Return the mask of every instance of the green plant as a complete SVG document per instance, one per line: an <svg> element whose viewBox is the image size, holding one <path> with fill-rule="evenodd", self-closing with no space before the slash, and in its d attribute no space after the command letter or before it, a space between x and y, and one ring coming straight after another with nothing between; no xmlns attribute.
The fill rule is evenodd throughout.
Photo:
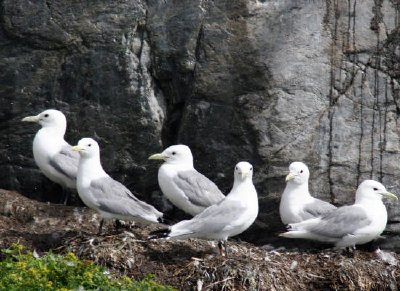
<svg viewBox="0 0 400 291"><path fill-rule="evenodd" d="M153 276L149 275L140 281L133 281L128 277L115 278L104 268L88 260L80 260L72 252L65 255L58 255L50 252L41 257L36 256L31 252L24 249L24 247L18 244L14 244L8 249L2 250L4 259L0 262L0 290L56 290L60 291L75 290L138 290L167 291L174 290L173 287L160 285L155 282Z"/></svg>

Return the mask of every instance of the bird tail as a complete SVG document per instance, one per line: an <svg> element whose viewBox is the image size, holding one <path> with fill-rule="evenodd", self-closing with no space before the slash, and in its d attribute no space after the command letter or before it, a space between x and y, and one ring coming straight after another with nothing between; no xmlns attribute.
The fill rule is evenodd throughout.
<svg viewBox="0 0 400 291"><path fill-rule="evenodd" d="M168 229L162 229L151 232L148 238L149 239L155 239L168 238L171 231L167 228Z"/></svg>

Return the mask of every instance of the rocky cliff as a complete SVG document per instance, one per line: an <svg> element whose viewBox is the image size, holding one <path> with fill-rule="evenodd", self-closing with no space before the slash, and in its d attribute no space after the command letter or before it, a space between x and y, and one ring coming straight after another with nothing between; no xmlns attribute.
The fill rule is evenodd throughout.
<svg viewBox="0 0 400 291"><path fill-rule="evenodd" d="M1 0L0 54L0 188L12 189L41 200L59 201L58 195L60 188L50 182L39 173L32 158L31 143L37 128L20 123L22 117L38 113L47 108L58 108L66 114L68 121L67 140L75 144L81 136L92 136L98 140L102 149L103 167L115 178L144 194L141 198L165 209L156 181L157 165L146 160L148 156L171 144L182 143L189 145L194 153L196 168L215 181L227 193L232 183L234 163L246 159L255 165L255 183L259 193L261 211L257 222L247 236L251 241L266 242L281 226L277 209L289 163L295 160L305 161L311 169L311 188L314 195L337 204L352 203L358 182L370 178L382 181L390 191L400 194L400 151L398 123L400 88L400 31L399 20L400 2L396 0L349 0L305 1L223 0L219 1L191 0L60 1ZM390 223L387 230L400 234L400 204L388 204Z"/></svg>

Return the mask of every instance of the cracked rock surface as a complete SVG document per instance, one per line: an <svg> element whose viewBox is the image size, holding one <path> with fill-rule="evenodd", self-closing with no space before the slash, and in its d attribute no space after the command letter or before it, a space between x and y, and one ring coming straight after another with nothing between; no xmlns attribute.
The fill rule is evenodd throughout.
<svg viewBox="0 0 400 291"><path fill-rule="evenodd" d="M47 108L58 108L66 114L69 123L66 139L73 144L86 135L93 137L101 143L103 167L115 178L142 194L140 198L175 216L180 216L161 198L156 179L158 165L147 161L148 156L171 144L182 143L189 145L194 153L196 168L212 179L226 194L232 185L234 164L240 160L249 160L255 167L255 183L260 199L260 212L258 221L242 238L260 243L271 242L282 228L277 207L289 163L299 159L309 165L311 173L310 187L313 195L339 205L353 202L356 187L364 179L380 180L392 192L400 194L400 150L398 125L400 88L400 2L395 0L267 1L256 0L188 1L129 0L111 1L43 1L5 0L0 3L0 188L17 190L29 197L52 202L60 201L61 189L42 176L35 166L31 151L32 138L38 127L20 123L22 117L35 114ZM388 234L394 236L383 243L387 248L399 248L400 210L398 203L388 202L389 216Z"/></svg>

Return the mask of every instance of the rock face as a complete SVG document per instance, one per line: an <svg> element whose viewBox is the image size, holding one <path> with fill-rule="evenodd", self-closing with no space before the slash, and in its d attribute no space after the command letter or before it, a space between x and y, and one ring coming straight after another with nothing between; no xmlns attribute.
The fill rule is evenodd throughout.
<svg viewBox="0 0 400 291"><path fill-rule="evenodd" d="M1 3L0 58L0 133L0 187L18 191L41 200L60 201L55 196L60 189L40 174L32 160L31 145L33 136L38 128L19 122L22 117L38 113L47 108L58 108L65 113L69 122L67 140L75 144L81 136L92 136L100 142L104 168L115 178L144 194L140 197L163 209L156 180L157 164L146 161L149 155L171 144L182 143L189 145L194 153L196 168L215 181L227 193L232 185L234 163L246 159L255 165L255 182L260 198L260 215L257 223L247 234L248 239L260 242L270 241L282 226L278 214L278 205L289 163L299 159L309 165L311 172L311 190L314 195L340 205L353 202L356 187L362 180L371 178L382 181L391 191L400 194L400 151L398 122L400 87L400 50L399 1L339 1L265 1L261 0L189 1L68 1L43 1L5 0ZM400 234L400 204L388 204L390 232Z"/></svg>

